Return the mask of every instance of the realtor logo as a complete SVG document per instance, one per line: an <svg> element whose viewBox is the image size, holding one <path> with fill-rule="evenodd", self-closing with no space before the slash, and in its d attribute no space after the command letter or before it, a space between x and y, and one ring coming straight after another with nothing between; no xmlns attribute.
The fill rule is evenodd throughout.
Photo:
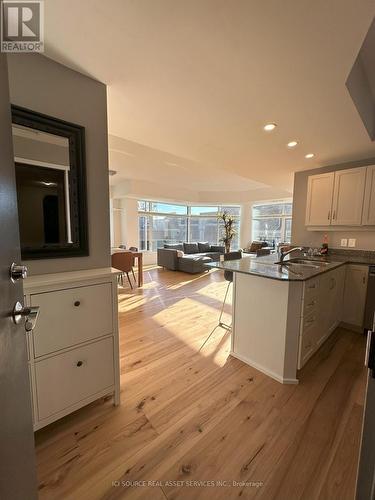
<svg viewBox="0 0 375 500"><path fill-rule="evenodd" d="M44 7L43 0L36 1L32 0L17 1L13 0L3 0L1 3L1 52L23 53L28 52L44 52Z"/></svg>

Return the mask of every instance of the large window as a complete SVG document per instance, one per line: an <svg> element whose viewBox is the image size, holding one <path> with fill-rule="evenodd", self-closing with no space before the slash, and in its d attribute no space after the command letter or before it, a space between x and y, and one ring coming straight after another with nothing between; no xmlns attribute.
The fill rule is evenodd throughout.
<svg viewBox="0 0 375 500"><path fill-rule="evenodd" d="M236 221L235 225L237 232L232 244L232 249L237 249L239 245L239 237L240 207L232 206L196 206L178 205L147 201L138 201L139 237L139 245L141 250L155 251L157 248L161 248L166 244L180 243L189 241L193 242L200 241L204 242L208 241L211 244L220 244L220 239L222 235L222 230L221 223L217 220L217 215L225 210L235 216Z"/></svg>
<svg viewBox="0 0 375 500"><path fill-rule="evenodd" d="M289 243L291 239L292 211L292 203L279 203L269 203L254 205L252 212L252 240L265 241L269 243L269 245L274 246L281 242Z"/></svg>

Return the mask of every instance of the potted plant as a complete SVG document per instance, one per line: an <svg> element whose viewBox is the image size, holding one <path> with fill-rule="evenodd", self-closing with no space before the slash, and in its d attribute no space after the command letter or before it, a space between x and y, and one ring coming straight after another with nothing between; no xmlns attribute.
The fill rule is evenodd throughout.
<svg viewBox="0 0 375 500"><path fill-rule="evenodd" d="M225 253L229 253L231 249L231 244L233 239L237 232L235 229L235 219L228 211L224 211L218 215L218 220L223 222L222 235L220 240L224 245L225 249Z"/></svg>

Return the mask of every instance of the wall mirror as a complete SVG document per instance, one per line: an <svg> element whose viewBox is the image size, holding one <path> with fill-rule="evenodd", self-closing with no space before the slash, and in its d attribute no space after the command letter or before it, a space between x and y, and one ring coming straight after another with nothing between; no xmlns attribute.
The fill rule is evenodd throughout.
<svg viewBox="0 0 375 500"><path fill-rule="evenodd" d="M85 140L83 127L12 105L12 131L16 178L21 250L22 259L41 259L88 255L87 211L86 202Z"/></svg>

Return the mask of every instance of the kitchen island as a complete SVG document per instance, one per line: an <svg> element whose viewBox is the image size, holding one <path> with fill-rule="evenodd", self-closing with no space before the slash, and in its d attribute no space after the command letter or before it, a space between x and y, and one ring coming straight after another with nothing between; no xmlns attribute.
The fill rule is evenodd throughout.
<svg viewBox="0 0 375 500"><path fill-rule="evenodd" d="M328 261L324 259L307 260L302 258L286 260L282 266L277 263L278 259L276 255L255 258L245 257L239 260L210 263L210 267L233 271L233 322L230 354L282 383L289 384L298 384L297 372L307 361L340 323L345 276L345 261Z"/></svg>

